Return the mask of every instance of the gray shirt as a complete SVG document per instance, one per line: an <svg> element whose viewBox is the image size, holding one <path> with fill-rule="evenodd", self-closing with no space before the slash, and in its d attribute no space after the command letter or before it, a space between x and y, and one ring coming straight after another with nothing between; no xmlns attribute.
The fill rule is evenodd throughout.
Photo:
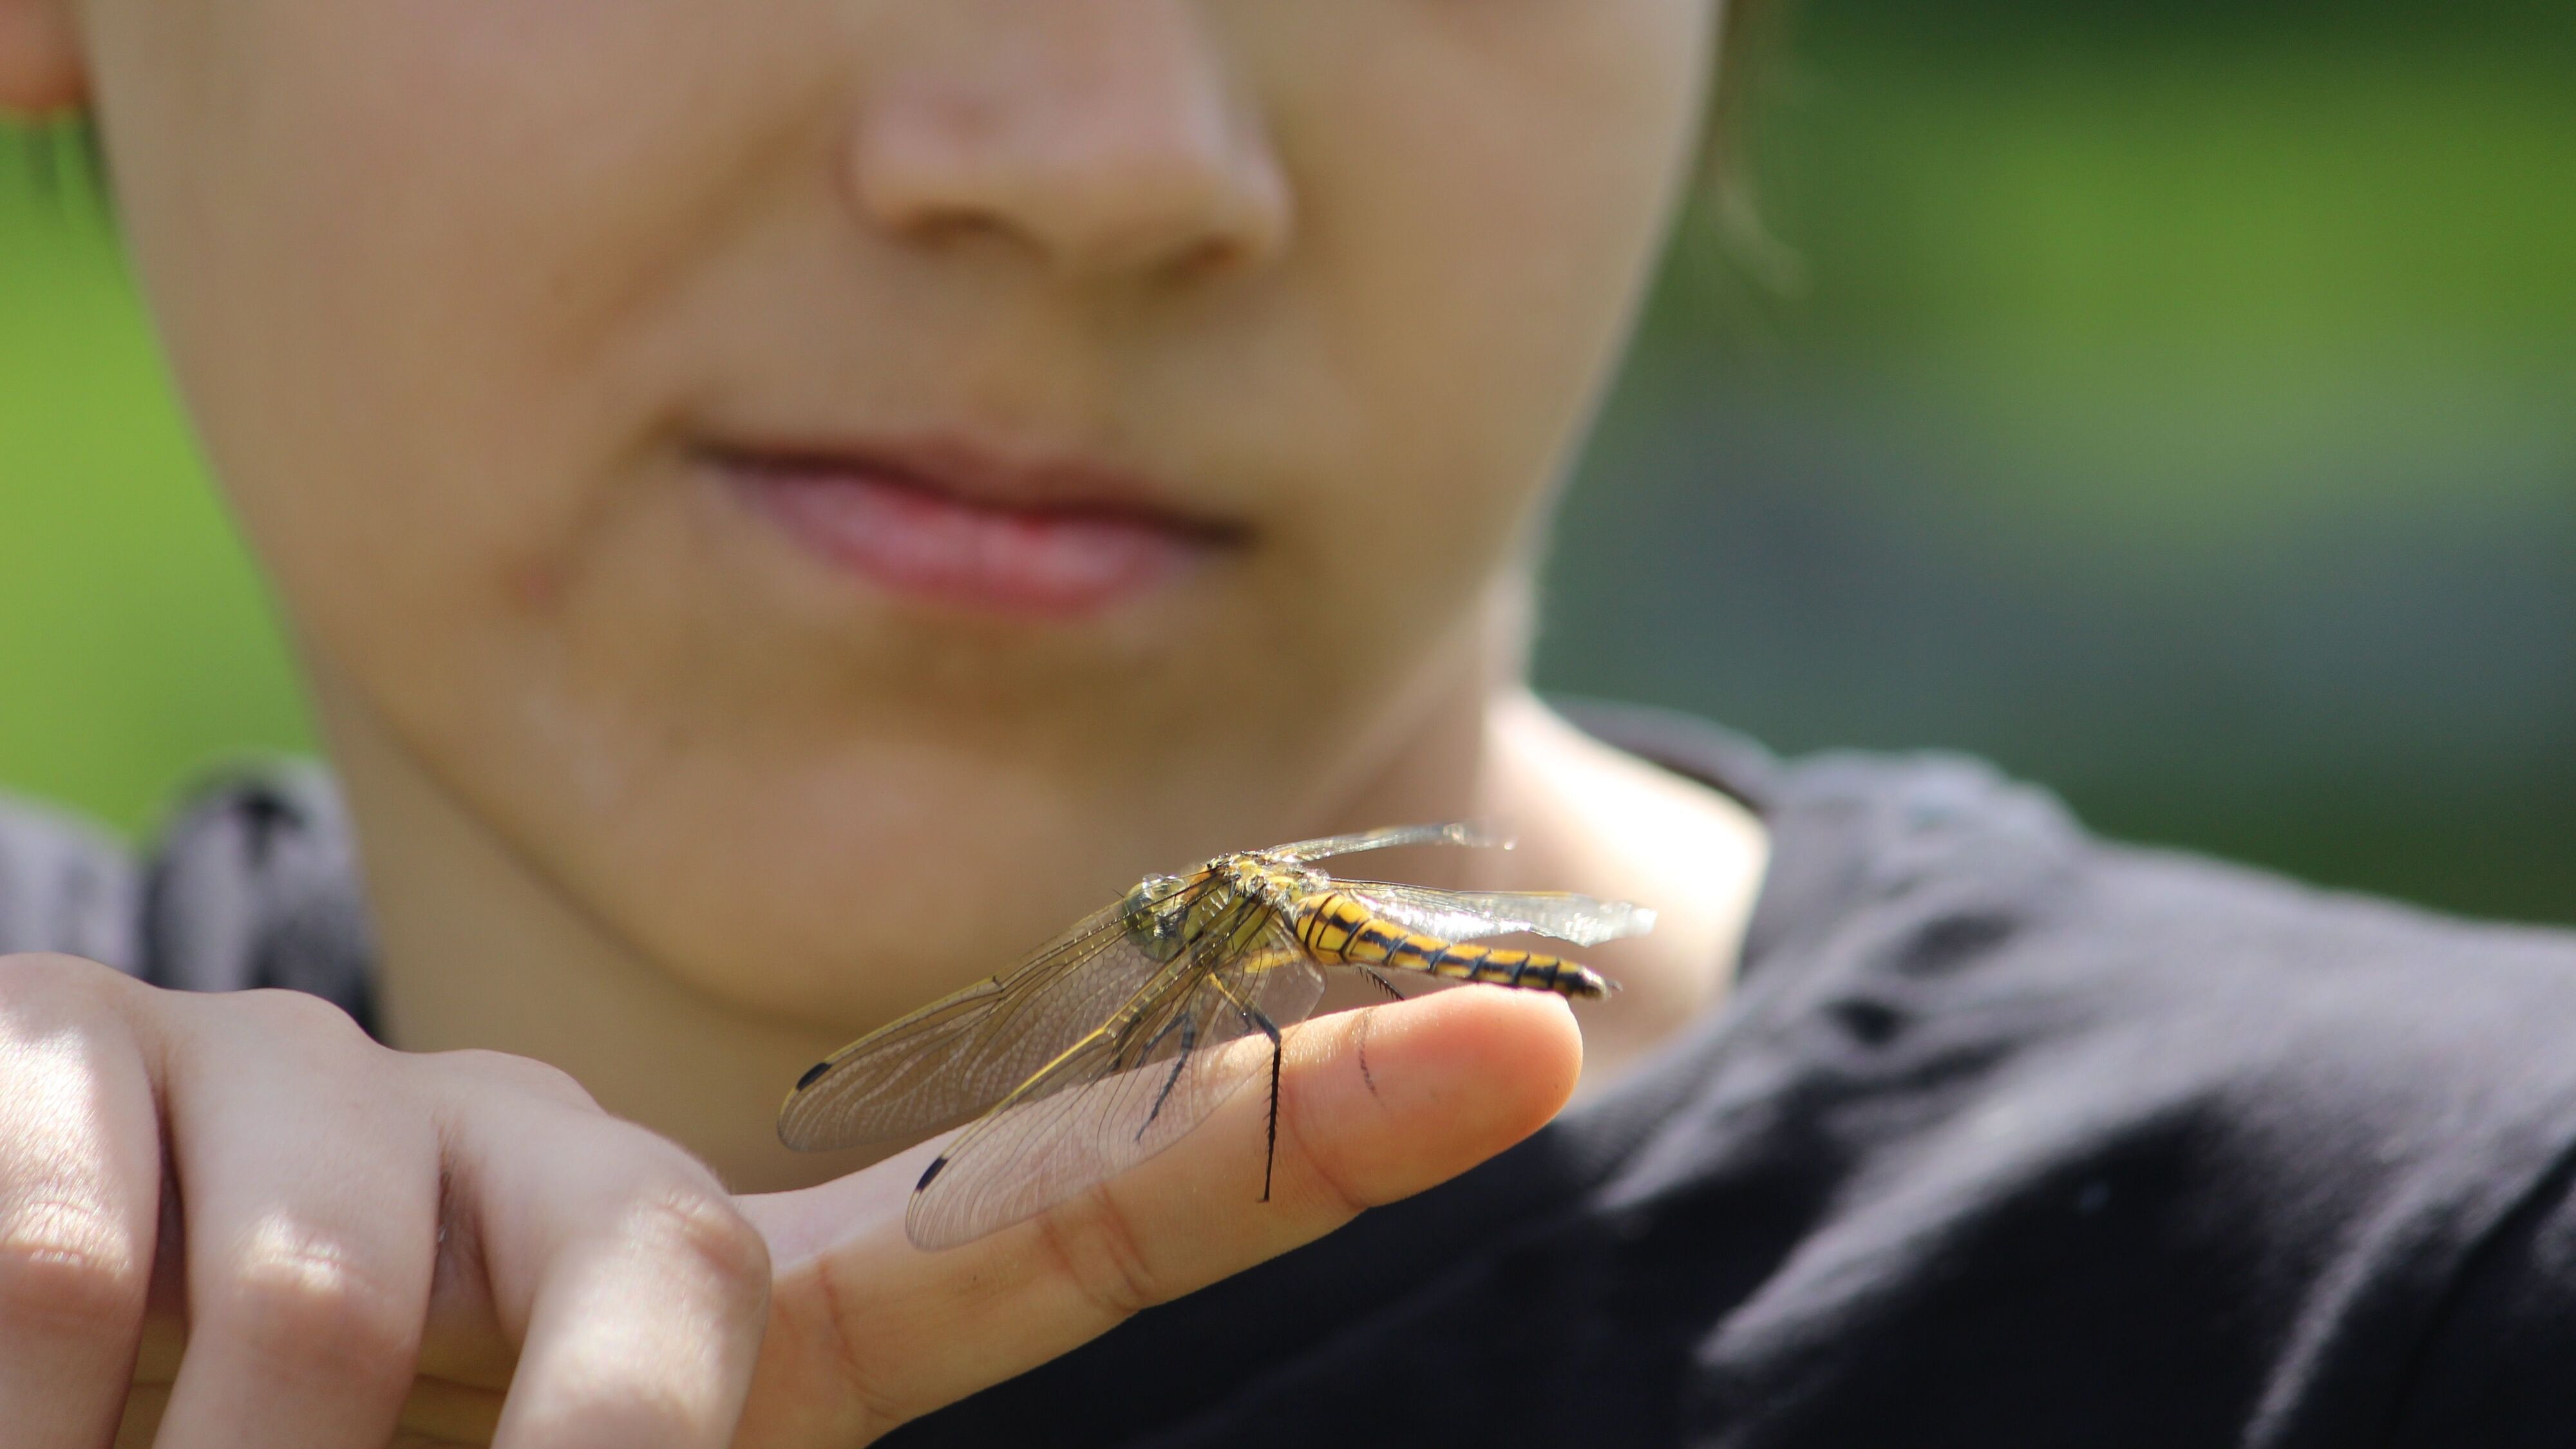
<svg viewBox="0 0 2576 1449"><path fill-rule="evenodd" d="M228 772L205 783L171 816L145 862L139 864L105 833L62 812L0 796L0 952L50 951L85 956L162 986L203 992L272 987L302 990L329 999L372 1028L371 949L351 838L338 796L326 772L309 763L282 761Z"/></svg>

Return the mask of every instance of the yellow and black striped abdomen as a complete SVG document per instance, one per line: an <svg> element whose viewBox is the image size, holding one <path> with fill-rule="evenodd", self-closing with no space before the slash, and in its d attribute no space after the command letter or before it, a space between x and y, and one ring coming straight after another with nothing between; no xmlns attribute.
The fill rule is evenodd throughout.
<svg viewBox="0 0 2576 1449"><path fill-rule="evenodd" d="M1453 942L1407 930L1381 917L1348 893L1333 891L1298 902L1296 922L1299 940L1319 963L1410 970L1445 978L1556 992L1570 997L1599 998L1608 994L1607 981L1583 965L1545 954Z"/></svg>

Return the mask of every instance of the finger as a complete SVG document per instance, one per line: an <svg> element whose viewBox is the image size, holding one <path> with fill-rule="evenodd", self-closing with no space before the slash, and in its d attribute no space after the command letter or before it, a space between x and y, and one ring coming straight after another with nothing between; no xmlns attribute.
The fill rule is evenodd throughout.
<svg viewBox="0 0 2576 1449"><path fill-rule="evenodd" d="M490 1443L516 1358L516 1347L503 1336L490 1302L469 1218L443 1216L437 1236L438 1258L416 1374L400 1413L394 1444L463 1445ZM117 1444L139 1446L154 1442L188 1344L182 1227L176 1213L165 1210L142 1332ZM398 1057L403 1064L436 1061L434 1057Z"/></svg>
<svg viewBox="0 0 2576 1449"><path fill-rule="evenodd" d="M1313 1022L1289 1034L1272 1201L1257 1200L1267 1133L1267 1092L1242 1090L1172 1149L1038 1218L950 1252L920 1253L902 1238L903 1201L935 1142L821 1188L743 1200L781 1264L769 1337L745 1421L744 1444L858 1441L1064 1353L1145 1307L1174 1298L1323 1235L1361 1211L1434 1186L1529 1135L1564 1105L1580 1069L1580 1039L1565 1004L1550 995L1469 988Z"/></svg>
<svg viewBox="0 0 2576 1449"><path fill-rule="evenodd" d="M434 1431L437 1420L416 1420L424 1404L487 1400L476 1433L452 1433L449 1437L486 1442L497 1425L500 1394L511 1382L519 1359L516 1337L504 1331L492 1294L481 1217L465 1184L450 1178L442 1207L438 1259L420 1359L420 1376L404 1422L407 1429ZM477 1149L470 1145L505 1139L532 1107L545 1114L525 1144L531 1150L557 1153L568 1163L579 1154L581 1133L601 1130L609 1121L595 1101L567 1072L534 1060L491 1051L471 1049L402 1057L424 1098L448 1104L438 1115L450 1165ZM454 1124L479 1116L493 1125L470 1131Z"/></svg>
<svg viewBox="0 0 2576 1449"><path fill-rule="evenodd" d="M494 1441L518 1360L516 1336L505 1330L494 1302L485 1257L483 1221L452 1180L442 1202L429 1306L415 1376L400 1411L395 1444L487 1444ZM588 1132L633 1130L609 1122L571 1076L538 1062L487 1051L466 1050L423 1055L395 1055L392 1060L419 1101L449 1103L455 1110L431 1114L437 1122L481 1115L494 1124L479 1135L514 1140L525 1151L570 1164L587 1149L581 1131L560 1132L564 1114L534 1131L513 1131L531 1104L575 1109L569 1119ZM182 1292L158 1273L120 1443L146 1444L159 1420L185 1344ZM181 1256L165 1237L164 1258L175 1261ZM463 1149L451 1139L451 1155Z"/></svg>
<svg viewBox="0 0 2576 1449"><path fill-rule="evenodd" d="M714 1449L729 1444L760 1346L771 1275L765 1243L706 1170L675 1146L597 1112L544 1107L515 1115L506 1144L470 1125L453 1160L459 1189L476 1220L502 1330L523 1345L494 1442L496 1449Z"/></svg>
<svg viewBox="0 0 2576 1449"><path fill-rule="evenodd" d="M413 1378L437 1245L440 1147L429 1115L404 1089L389 1055L334 1006L300 993L258 992L193 1000L168 1031L168 1118L185 1222L190 1335L155 1443L165 1449L252 1445L292 1449L355 1449L386 1443Z"/></svg>
<svg viewBox="0 0 2576 1449"><path fill-rule="evenodd" d="M118 1423L143 1318L158 1222L161 1169L160 1135L147 1063L115 998L135 989L99 965L62 958L17 957L0 960L0 1417L9 1445L93 1449L108 1442Z"/></svg>

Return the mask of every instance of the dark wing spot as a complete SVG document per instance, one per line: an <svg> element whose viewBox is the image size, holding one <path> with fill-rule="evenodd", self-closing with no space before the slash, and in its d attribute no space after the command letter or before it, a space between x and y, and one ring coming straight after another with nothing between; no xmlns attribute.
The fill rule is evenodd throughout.
<svg viewBox="0 0 2576 1449"><path fill-rule="evenodd" d="M795 1090L801 1091L810 1086L829 1069L831 1062L819 1062L809 1069L798 1079Z"/></svg>
<svg viewBox="0 0 2576 1449"><path fill-rule="evenodd" d="M946 1156L942 1155L930 1164L916 1185L916 1192L925 1190L944 1168L948 1160Z"/></svg>

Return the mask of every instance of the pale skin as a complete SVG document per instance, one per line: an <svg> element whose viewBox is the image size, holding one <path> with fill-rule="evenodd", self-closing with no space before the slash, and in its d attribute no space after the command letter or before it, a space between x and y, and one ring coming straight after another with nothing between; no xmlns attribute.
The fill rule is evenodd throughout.
<svg viewBox="0 0 2576 1449"><path fill-rule="evenodd" d="M790 0L745 13L715 0L458 7L405 0L0 0L0 108L91 111L106 139L122 227L215 472L276 588L359 829L381 954L387 1046L299 997L183 998L62 958L0 964L0 1416L18 1445L351 1446L412 1442L649 1446L851 1444L1073 1348L1135 1310L1235 1272L1476 1164L1634 1065L1719 999L1764 860L1760 825L1721 796L1589 741L1541 708L1521 682L1529 570L1552 491L1619 350L1696 139L1716 18L1708 0ZM769 1126L783 1088L829 1048L1014 958L1146 872L1334 829L1472 816L1509 826L1521 850L1347 863L1433 883L1577 889L1656 905L1657 933L1583 954L1628 990L1598 1007L1481 987L1329 1017L1290 1032L1276 1193L1257 1202L1264 1102L1243 1093L1176 1148L1042 1218L942 1255L904 1244L900 1209L927 1147L877 1165L785 1153ZM711 479L726 451L930 432L1151 481L1190 565L1091 613L1040 616L911 596L823 566Z"/></svg>

